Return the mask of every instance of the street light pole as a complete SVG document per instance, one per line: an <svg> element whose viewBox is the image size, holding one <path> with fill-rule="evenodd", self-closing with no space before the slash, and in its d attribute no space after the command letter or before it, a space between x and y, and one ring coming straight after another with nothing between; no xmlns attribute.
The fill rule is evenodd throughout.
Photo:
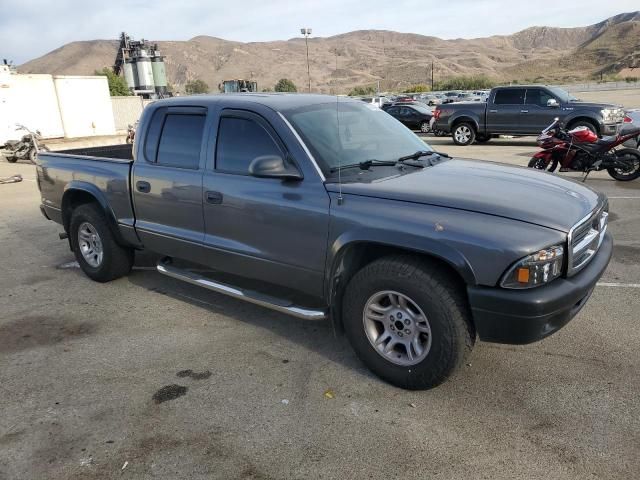
<svg viewBox="0 0 640 480"><path fill-rule="evenodd" d="M302 28L300 29L302 36L303 34L305 38L306 50L307 67L308 75L308 91L311 92L310 75L309 55L308 42L308 36L312 34L312 29L310 28Z"/></svg>

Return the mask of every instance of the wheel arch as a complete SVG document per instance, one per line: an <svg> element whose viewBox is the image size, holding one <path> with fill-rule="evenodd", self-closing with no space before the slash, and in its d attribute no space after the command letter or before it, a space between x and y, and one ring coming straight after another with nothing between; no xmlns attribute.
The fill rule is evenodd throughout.
<svg viewBox="0 0 640 480"><path fill-rule="evenodd" d="M427 239L422 239L421 246L408 239L400 240L394 237L394 243L375 238L346 238L335 242L330 252L330 256L325 274L325 293L328 304L331 309L331 317L335 330L342 331L342 314L341 310L342 298L345 289L351 278L363 267L380 258L395 254L407 254L414 255L418 258L434 263L449 273L451 277L466 295L466 285L477 285L476 278L472 268L464 256L455 250L439 242L431 242Z"/></svg>
<svg viewBox="0 0 640 480"><path fill-rule="evenodd" d="M107 224L117 243L123 246L133 246L124 240L118 227L115 215L104 195L96 186L87 182L71 182L66 186L62 197L61 206L61 210L62 222L65 232L70 235L69 231L70 227L71 217L74 209L81 205L88 204L95 204L102 212L107 220Z"/></svg>
<svg viewBox="0 0 640 480"><path fill-rule="evenodd" d="M461 113L460 115L455 117L451 119L450 123L450 127L451 131L457 126L461 123L471 123L477 134L479 131L479 123L477 118L474 118L474 116L466 113Z"/></svg>
<svg viewBox="0 0 640 480"><path fill-rule="evenodd" d="M570 117L565 120L567 126L567 130L570 130L576 123L585 122L591 124L595 128L597 136L601 136L601 132L600 121L596 118L592 116L583 113L581 114L577 114Z"/></svg>

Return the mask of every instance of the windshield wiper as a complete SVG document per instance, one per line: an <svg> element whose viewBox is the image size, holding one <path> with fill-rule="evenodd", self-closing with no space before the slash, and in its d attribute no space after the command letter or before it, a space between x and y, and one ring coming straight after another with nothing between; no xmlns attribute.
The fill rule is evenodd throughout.
<svg viewBox="0 0 640 480"><path fill-rule="evenodd" d="M408 155L398 158L397 162L404 162L408 160L416 160L424 156L437 155L443 157L450 158L449 154L433 151L420 150L412 154Z"/></svg>
<svg viewBox="0 0 640 480"><path fill-rule="evenodd" d="M367 170L373 166L393 166L397 165L397 161L384 161L373 159L369 159L358 163L343 165L330 168L330 173L334 173L340 170L351 168L358 167L362 170Z"/></svg>

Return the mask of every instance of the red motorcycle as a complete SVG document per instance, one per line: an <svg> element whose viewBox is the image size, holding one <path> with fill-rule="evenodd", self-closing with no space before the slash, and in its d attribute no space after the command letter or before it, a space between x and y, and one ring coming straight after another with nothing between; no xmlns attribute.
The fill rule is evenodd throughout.
<svg viewBox="0 0 640 480"><path fill-rule="evenodd" d="M614 136L600 138L592 131L585 127L578 127L566 132L557 117L552 124L543 130L536 140L542 150L534 155L530 161L528 167L554 172L560 164L560 172L571 171L580 171L585 173L583 182L591 171L607 170L610 176L617 180L624 181L629 181L640 177L640 151L630 148L615 149L629 139L640 135L640 128L629 129Z"/></svg>

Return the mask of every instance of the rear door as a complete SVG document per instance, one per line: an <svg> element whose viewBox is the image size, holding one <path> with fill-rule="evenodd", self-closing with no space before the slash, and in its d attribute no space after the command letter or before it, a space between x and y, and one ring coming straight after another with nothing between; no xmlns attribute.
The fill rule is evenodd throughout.
<svg viewBox="0 0 640 480"><path fill-rule="evenodd" d="M559 113L559 108L547 107L547 100L554 99L559 100L544 88L537 87L526 89L525 107L522 111L520 121L523 130L525 130L529 133L539 134L545 128L551 124Z"/></svg>
<svg viewBox="0 0 640 480"><path fill-rule="evenodd" d="M496 91L491 103L487 103L486 123L488 132L493 133L519 133L521 129L520 122L520 112L524 109L525 93L525 88L504 88Z"/></svg>
<svg viewBox="0 0 640 480"><path fill-rule="evenodd" d="M329 216L329 197L318 173L306 174L303 180L285 180L274 178L260 178L249 175L249 164L258 156L277 155L301 167L296 161L292 147L283 140L265 117L245 110L222 109L217 125L211 128L216 139L214 148L215 156L204 175L204 197L205 243L210 249L208 260L213 268L247 278L279 285L318 297L322 295ZM277 115L273 121L283 122ZM280 128L283 132L287 128L283 123Z"/></svg>
<svg viewBox="0 0 640 480"><path fill-rule="evenodd" d="M156 110L152 115L133 166L132 177L133 202L136 216L136 230L145 247L155 252L197 262L197 253L189 245L202 243L204 236L204 227L202 197L202 171L205 159L204 133L207 117L205 108L193 107L164 107Z"/></svg>

